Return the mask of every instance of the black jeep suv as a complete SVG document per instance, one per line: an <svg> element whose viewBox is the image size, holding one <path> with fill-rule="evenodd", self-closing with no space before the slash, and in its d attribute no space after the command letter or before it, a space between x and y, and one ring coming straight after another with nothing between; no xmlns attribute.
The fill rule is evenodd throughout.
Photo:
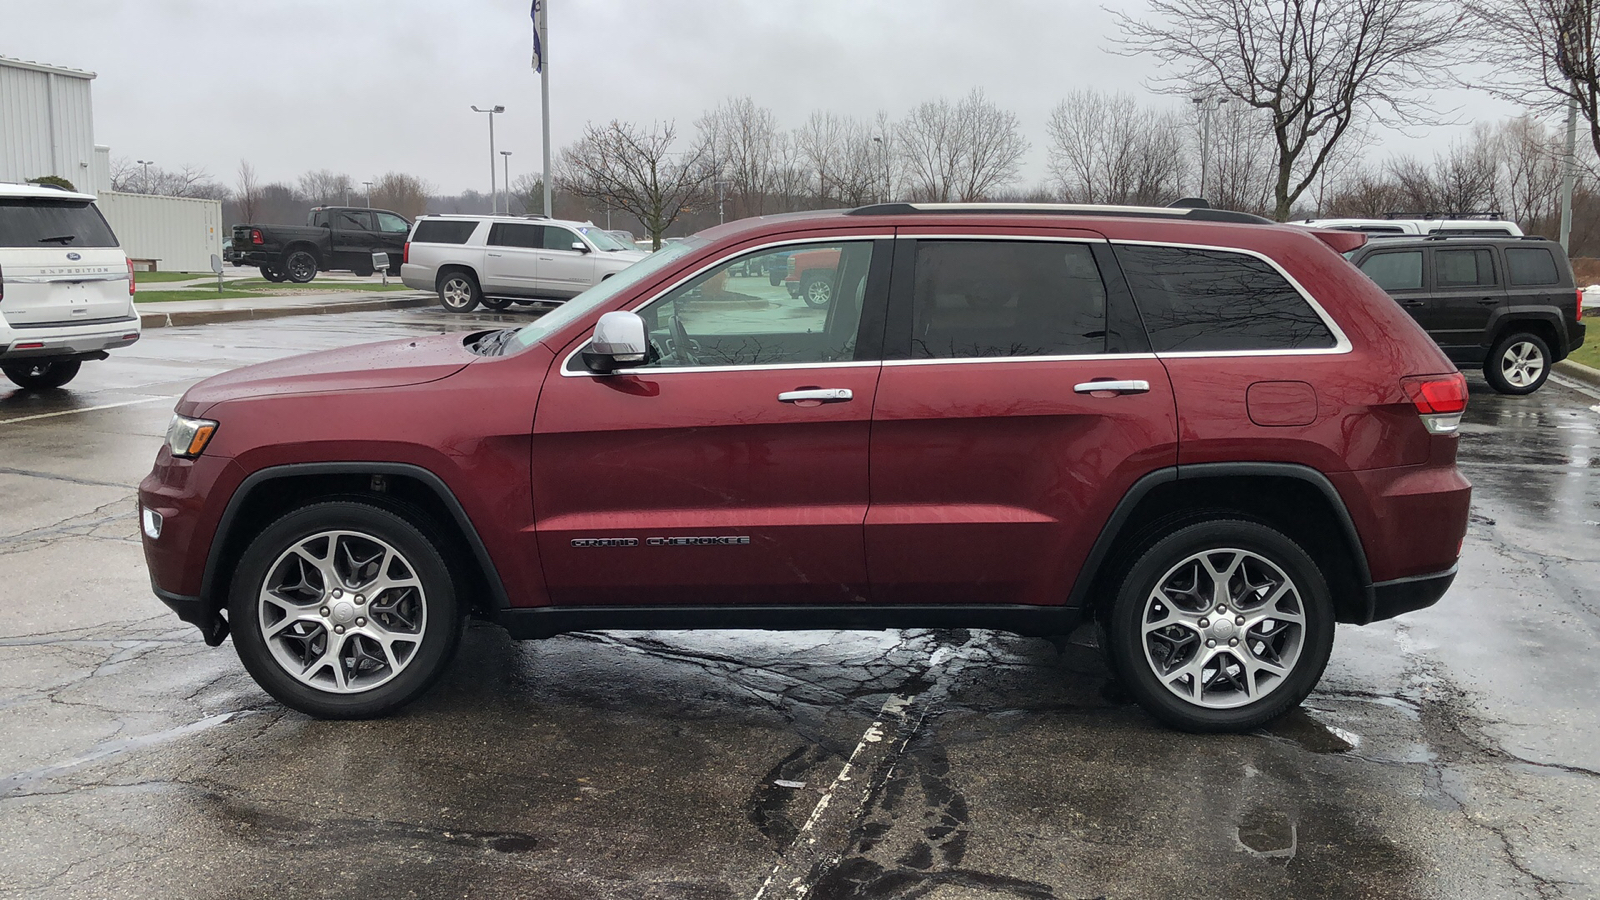
<svg viewBox="0 0 1600 900"><path fill-rule="evenodd" d="M1539 238L1433 237L1418 239L1377 239L1346 255L1412 315L1455 363L1462 368L1481 365L1489 385L1502 394L1528 394L1542 386L1554 364L1582 345L1586 329L1581 320L1581 299L1567 258L1559 243Z"/></svg>

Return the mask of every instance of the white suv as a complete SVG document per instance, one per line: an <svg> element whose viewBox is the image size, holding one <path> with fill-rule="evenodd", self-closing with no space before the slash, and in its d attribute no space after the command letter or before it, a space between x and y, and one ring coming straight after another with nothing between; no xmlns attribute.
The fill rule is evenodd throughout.
<svg viewBox="0 0 1600 900"><path fill-rule="evenodd" d="M405 246L401 277L408 287L437 292L445 309L464 313L481 304L492 309L503 309L515 302L566 301L649 254L620 242L593 224L539 217L441 215L418 218Z"/></svg>
<svg viewBox="0 0 1600 900"><path fill-rule="evenodd" d="M133 304L134 286L131 263L90 195L37 185L0 184L0 371L22 388L38 390L60 387L75 377L83 360L107 358L107 350L130 345L140 337L140 321Z"/></svg>

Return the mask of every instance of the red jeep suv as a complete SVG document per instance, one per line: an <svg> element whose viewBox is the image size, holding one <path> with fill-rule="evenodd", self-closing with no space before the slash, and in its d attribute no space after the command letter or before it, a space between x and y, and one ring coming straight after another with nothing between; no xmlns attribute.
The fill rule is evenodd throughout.
<svg viewBox="0 0 1600 900"><path fill-rule="evenodd" d="M389 341L247 367L200 382L186 393L138 499L154 592L215 645L231 632L244 666L274 698L317 717L381 715L419 696L449 663L469 613L497 622L519 639L598 629L856 629L970 626L1053 638L1093 620L1119 679L1148 711L1177 728L1218 731L1254 728L1301 702L1322 675L1339 622L1366 623L1434 604L1455 577L1471 489L1456 467L1457 427L1468 397L1464 377L1395 302L1341 256L1365 236L1278 226L1249 215L1207 209L892 204L731 222L659 251L522 329ZM831 260L826 305L811 306L760 274L799 254Z"/></svg>

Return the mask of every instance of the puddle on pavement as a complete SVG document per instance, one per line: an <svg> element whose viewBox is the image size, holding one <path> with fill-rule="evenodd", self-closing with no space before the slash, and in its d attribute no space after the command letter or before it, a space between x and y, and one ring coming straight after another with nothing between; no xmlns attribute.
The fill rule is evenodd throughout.
<svg viewBox="0 0 1600 900"><path fill-rule="evenodd" d="M1302 708L1296 708L1274 722L1263 731L1267 735L1292 742L1313 753L1348 753L1360 743L1360 738L1351 732L1319 722Z"/></svg>
<svg viewBox="0 0 1600 900"><path fill-rule="evenodd" d="M1236 832L1237 841L1248 853L1263 858L1293 859L1297 850L1297 826L1285 813L1256 807L1245 814Z"/></svg>

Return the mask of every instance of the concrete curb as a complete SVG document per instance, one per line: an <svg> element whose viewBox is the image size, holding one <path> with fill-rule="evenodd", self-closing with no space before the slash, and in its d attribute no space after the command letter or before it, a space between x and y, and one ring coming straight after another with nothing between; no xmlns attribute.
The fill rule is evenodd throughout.
<svg viewBox="0 0 1600 900"><path fill-rule="evenodd" d="M411 308L431 305L437 301L433 294L417 292L398 297L368 298L279 305L241 306L213 309L140 312L142 329L197 325L282 317Z"/></svg>
<svg viewBox="0 0 1600 900"><path fill-rule="evenodd" d="M1573 361L1569 359L1556 363L1554 367L1554 371L1594 387L1600 387L1600 370Z"/></svg>

